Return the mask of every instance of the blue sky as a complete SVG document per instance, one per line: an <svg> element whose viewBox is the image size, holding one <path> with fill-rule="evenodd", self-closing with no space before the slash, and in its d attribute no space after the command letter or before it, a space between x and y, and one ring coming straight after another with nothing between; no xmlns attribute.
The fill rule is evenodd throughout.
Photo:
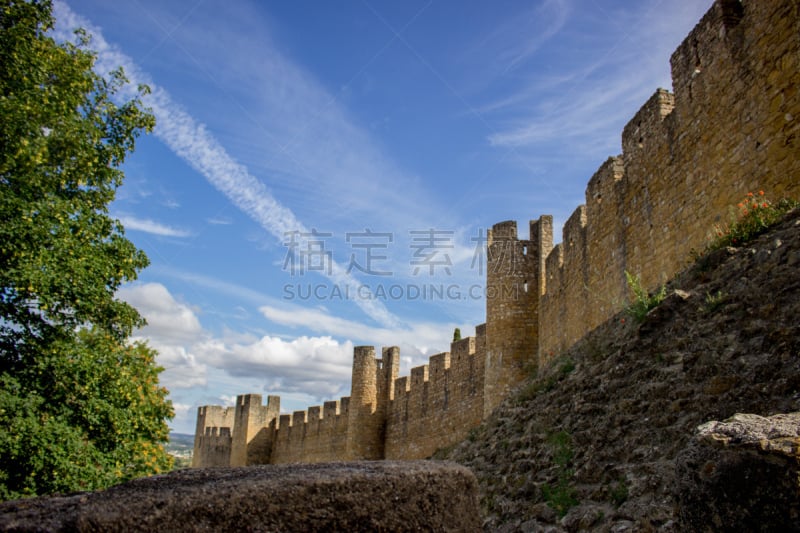
<svg viewBox="0 0 800 533"><path fill-rule="evenodd" d="M192 433L197 405L228 404L240 393L280 394L285 413L348 394L353 345L400 345L403 373L448 347L455 326L468 336L484 320L482 236L493 223L514 218L521 228L542 214L553 214L558 228L583 200L586 182L607 156L619 154L621 129L657 87L671 88L668 57L711 4L710 0L479 2L282 2L193 0L109 2L101 0L56 1L57 37L66 38L71 27L82 26L93 34L100 72L121 65L134 83L148 83L154 91L146 100L159 122L153 135L140 138L110 213L123 222L128 237L149 255L152 264L118 294L145 315L149 325L136 333L158 350L163 380L177 409L173 430Z"/></svg>

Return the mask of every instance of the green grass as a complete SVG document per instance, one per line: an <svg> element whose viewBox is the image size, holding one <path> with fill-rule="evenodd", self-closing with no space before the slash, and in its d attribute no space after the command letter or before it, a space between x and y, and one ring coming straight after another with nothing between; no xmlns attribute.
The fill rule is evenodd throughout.
<svg viewBox="0 0 800 533"><path fill-rule="evenodd" d="M568 432L561 430L547 435L546 442L552 454L552 460L557 468L557 481L553 484L545 483L542 487L542 494L546 503L562 517L573 507L579 503L576 490L569 484L574 472L569 466L574 456L574 450L572 444L572 437Z"/></svg>

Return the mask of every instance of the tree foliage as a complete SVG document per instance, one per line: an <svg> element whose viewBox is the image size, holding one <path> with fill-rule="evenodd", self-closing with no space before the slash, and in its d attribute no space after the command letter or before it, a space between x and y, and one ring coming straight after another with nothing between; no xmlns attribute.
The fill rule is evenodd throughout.
<svg viewBox="0 0 800 533"><path fill-rule="evenodd" d="M145 345L128 341L133 329L145 323L133 307L115 298L116 289L148 264L148 258L125 237L122 225L108 215L108 207L124 177L121 166L140 132L152 130L155 120L138 98L148 89L140 86L138 96L121 103L119 93L127 82L121 69L105 78L92 71L96 56L88 49L90 39L81 33L77 43L56 43L47 33L53 24L50 1L0 0L0 237L0 426L0 498L104 487L129 478L170 468L170 460L163 448L172 411L166 390L159 387L155 353Z"/></svg>

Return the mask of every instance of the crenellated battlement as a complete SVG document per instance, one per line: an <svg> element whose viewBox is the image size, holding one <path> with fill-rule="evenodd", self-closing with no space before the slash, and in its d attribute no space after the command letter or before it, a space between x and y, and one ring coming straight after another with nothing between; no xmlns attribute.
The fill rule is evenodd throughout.
<svg viewBox="0 0 800 533"><path fill-rule="evenodd" d="M659 88L626 125L622 133L622 142L623 152L628 157L646 157L647 152L652 150L654 146L662 143L669 134L670 122L665 123L665 118L671 114L675 106L675 96L667 90Z"/></svg>
<svg viewBox="0 0 800 533"><path fill-rule="evenodd" d="M396 347L384 347L379 358L375 357L376 349L371 346L354 347L352 395L338 400L326 401L323 405L262 418L263 424L258 433L260 440L251 439L243 452L234 445L242 430L236 425L244 413L269 411L275 405L262 406L260 395L240 395L234 407L205 406L198 409L198 429L195 446L198 459L193 466L233 464L237 454L249 457L247 465L262 462L280 463L301 461L310 462L340 460L344 458L425 457L480 422L484 406L483 360L485 356L486 325L476 326L476 336L464 338L451 344L451 351L430 356L428 364L412 368L408 376L398 377L400 350ZM252 448L253 443L259 444L261 450L269 450L269 455L257 457ZM209 423L230 425L222 428L214 426L199 427ZM223 433L228 440L218 438Z"/></svg>
<svg viewBox="0 0 800 533"><path fill-rule="evenodd" d="M387 413L385 459L423 458L430 456L435 450L465 436L467 431L481 420L484 407L484 362L486 355L485 325L476 326L476 335L451 343L450 351L430 356L428 364L412 368L409 375L395 379L395 399L389 403Z"/></svg>
<svg viewBox="0 0 800 533"><path fill-rule="evenodd" d="M290 414L279 414L279 398L271 396L263 407L259 395L239 396L235 407L206 406L198 408L194 466L362 459L411 459L429 457L436 449L460 441L530 374L622 309L629 297L625 271L641 276L644 285L652 290L675 274L687 263L692 249L702 249L711 230L748 191L765 190L772 199L800 194L800 7L796 0L718 0L671 56L674 93L658 88L622 130L622 153L603 162L587 183L585 198L564 224L561 243L554 246L552 216L544 216L529 222L529 238L519 239L515 220L496 223L487 234L486 324L477 325L475 335L452 343L449 351L430 356L428 364L412 368L409 376L399 377L399 347L382 348L380 359L371 345L354 348L351 396Z"/></svg>

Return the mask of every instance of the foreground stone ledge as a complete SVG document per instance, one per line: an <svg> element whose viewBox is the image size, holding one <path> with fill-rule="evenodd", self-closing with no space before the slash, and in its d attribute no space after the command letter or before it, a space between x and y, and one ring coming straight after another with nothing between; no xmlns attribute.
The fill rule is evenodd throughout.
<svg viewBox="0 0 800 533"><path fill-rule="evenodd" d="M737 414L722 422L714 421L701 425L693 439L677 459L677 495L682 529L688 531L800 531L800 412L764 417L752 414Z"/></svg>
<svg viewBox="0 0 800 533"><path fill-rule="evenodd" d="M0 531L15 531L321 531L479 531L481 526L476 479L469 469L451 463L427 461L399 462L371 462L280 465L182 470L166 475L140 479L99 492L11 501L0 504Z"/></svg>

